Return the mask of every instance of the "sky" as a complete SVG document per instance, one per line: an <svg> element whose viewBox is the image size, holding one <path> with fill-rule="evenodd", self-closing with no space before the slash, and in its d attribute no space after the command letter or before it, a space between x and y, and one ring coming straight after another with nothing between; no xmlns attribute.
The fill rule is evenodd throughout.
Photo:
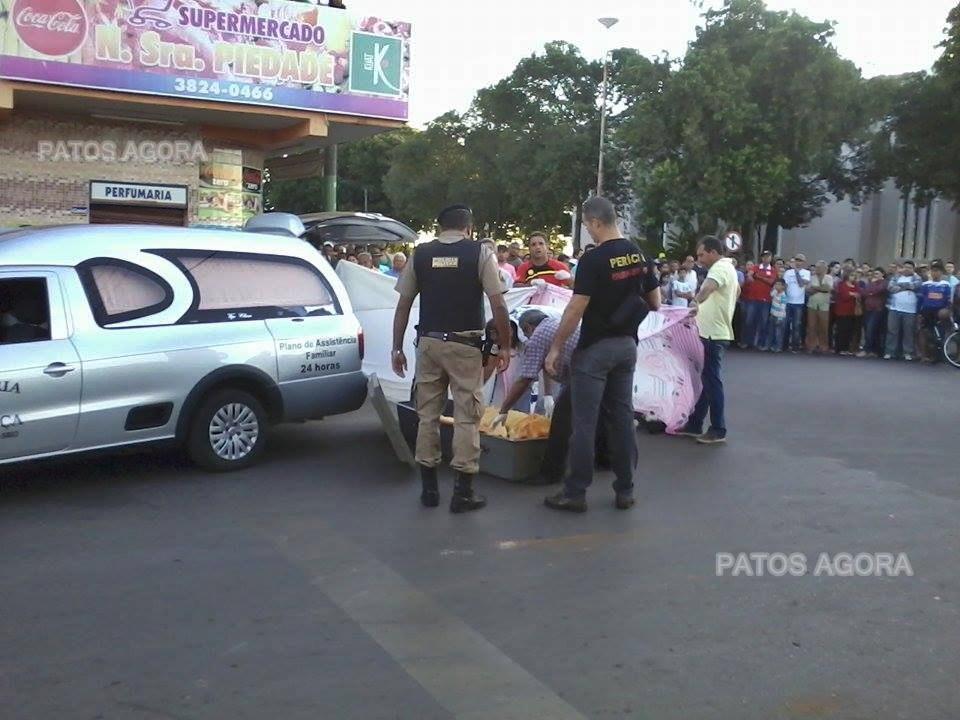
<svg viewBox="0 0 960 720"><path fill-rule="evenodd" d="M519 60L542 48L545 43L555 40L566 40L578 46L586 57L601 58L607 48L631 47L650 57L665 52L681 58L688 42L692 40L702 12L689 0L405 0L347 0L350 11L412 22L410 123L418 128L448 110L466 111L476 91L507 76ZM941 53L936 46L942 39L946 16L957 0L767 0L767 6L776 10L794 10L815 20L831 19L837 23L834 43L840 54L856 63L866 77L928 69ZM598 23L600 17L618 17L620 22L608 31ZM705 0L706 7L721 7L721 0Z"/></svg>

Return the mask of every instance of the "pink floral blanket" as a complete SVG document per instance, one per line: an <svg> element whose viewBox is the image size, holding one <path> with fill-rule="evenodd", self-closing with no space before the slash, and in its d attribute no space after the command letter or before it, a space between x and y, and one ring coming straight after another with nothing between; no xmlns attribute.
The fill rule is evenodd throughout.
<svg viewBox="0 0 960 720"><path fill-rule="evenodd" d="M637 365L634 377L633 398L634 410L648 421L665 423L668 433L674 433L686 423L700 393L703 352L696 323L686 308L664 307L660 311L649 314L640 328ZM548 285L536 290L526 304L561 308L565 307L571 296L571 290Z"/></svg>

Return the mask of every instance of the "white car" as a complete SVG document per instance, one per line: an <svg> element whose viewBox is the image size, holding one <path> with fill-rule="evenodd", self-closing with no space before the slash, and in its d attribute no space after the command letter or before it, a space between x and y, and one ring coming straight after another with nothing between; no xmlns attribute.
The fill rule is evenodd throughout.
<svg viewBox="0 0 960 720"><path fill-rule="evenodd" d="M174 440L186 447L197 465L216 471L246 467L263 452L267 429L277 422L317 418L358 409L366 398L366 379L361 370L363 334L341 281L317 251L298 236L304 228L296 217L274 214L257 217L247 226L255 232L145 226L77 225L0 233L0 464L130 444Z"/></svg>

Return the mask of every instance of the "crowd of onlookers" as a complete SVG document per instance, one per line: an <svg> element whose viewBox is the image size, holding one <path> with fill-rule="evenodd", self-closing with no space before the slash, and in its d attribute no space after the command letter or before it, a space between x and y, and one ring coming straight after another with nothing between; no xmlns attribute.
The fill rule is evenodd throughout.
<svg viewBox="0 0 960 720"><path fill-rule="evenodd" d="M525 253L519 243L497 244L490 240L481 240L495 248L502 281L507 289L517 286L535 284L540 281L564 287L572 287L575 260L564 254L557 255L550 247L546 234L534 233L528 240ZM395 277L399 276L413 252L408 248L392 252L379 245L336 245L331 242L324 242L322 249L323 254L334 266L342 260ZM582 250L574 255L579 256Z"/></svg>
<svg viewBox="0 0 960 720"><path fill-rule="evenodd" d="M740 348L776 352L834 353L846 356L936 360L936 347L932 333L937 324L947 333L960 313L960 282L954 262L935 260L927 264L906 260L880 268L853 260L817 262L811 266L802 252L786 260L765 251L758 262L735 260L741 289L735 321L736 342ZM506 288L543 283L572 288L580 255L593 249L589 244L571 257L551 250L546 234L535 233L529 237L525 249L517 242L495 245L500 274ZM707 272L689 255L683 260L657 260L663 304L686 307L695 296ZM408 251L389 252L377 245L335 245L327 242L322 253L334 264L344 260L397 278L408 261Z"/></svg>
<svg viewBox="0 0 960 720"><path fill-rule="evenodd" d="M927 264L906 260L879 268L850 259L828 263L820 260L810 268L803 253L789 259L777 258L765 251L758 262L736 263L741 292L735 324L738 347L777 352L835 353L844 356L920 359L927 362L936 360L935 331L937 327L948 333L960 311L959 280L954 263L935 260ZM706 274L689 256L683 261L660 262L661 293L664 304L686 306Z"/></svg>
<svg viewBox="0 0 960 720"><path fill-rule="evenodd" d="M398 277L406 265L408 258L407 252L403 251L388 252L382 245L368 245L358 244L336 245L330 241L323 243L322 250L323 255L333 266L342 261L353 263L371 270L377 271L389 276Z"/></svg>

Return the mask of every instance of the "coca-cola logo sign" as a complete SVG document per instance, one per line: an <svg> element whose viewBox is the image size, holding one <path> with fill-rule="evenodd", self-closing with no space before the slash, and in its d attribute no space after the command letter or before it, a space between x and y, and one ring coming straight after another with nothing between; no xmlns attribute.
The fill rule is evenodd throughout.
<svg viewBox="0 0 960 720"><path fill-rule="evenodd" d="M80 48L86 36L87 30L87 20L83 7L78 0L15 0L12 15L15 29L21 40L32 50L45 55L58 57L70 54Z"/></svg>

